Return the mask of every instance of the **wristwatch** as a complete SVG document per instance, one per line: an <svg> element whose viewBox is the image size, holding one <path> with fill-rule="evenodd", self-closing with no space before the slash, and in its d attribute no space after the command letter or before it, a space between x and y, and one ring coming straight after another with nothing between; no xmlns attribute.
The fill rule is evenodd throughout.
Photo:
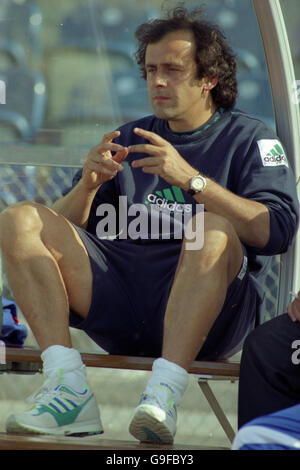
<svg viewBox="0 0 300 470"><path fill-rule="evenodd" d="M189 194L193 196L193 195L204 190L206 186L206 179L201 175L199 174L193 177L192 177L189 183L189 190L186 192Z"/></svg>

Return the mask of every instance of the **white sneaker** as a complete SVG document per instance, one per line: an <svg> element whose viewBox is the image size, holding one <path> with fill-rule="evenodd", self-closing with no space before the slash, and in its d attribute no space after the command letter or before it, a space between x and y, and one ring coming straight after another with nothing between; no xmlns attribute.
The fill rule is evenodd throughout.
<svg viewBox="0 0 300 470"><path fill-rule="evenodd" d="M144 394L138 407L134 411L132 419L129 428L129 432L137 439L142 442L148 442L166 444L173 444L176 429L177 415L176 406L173 400L171 399L166 403L161 403L157 396Z"/></svg>
<svg viewBox="0 0 300 470"><path fill-rule="evenodd" d="M38 391L26 400L34 404L31 408L24 412L15 413L8 417L6 424L7 433L30 434L76 435L99 434L103 432L98 406L91 389L87 388L81 394L62 383L54 388L50 388L49 382L46 382Z"/></svg>

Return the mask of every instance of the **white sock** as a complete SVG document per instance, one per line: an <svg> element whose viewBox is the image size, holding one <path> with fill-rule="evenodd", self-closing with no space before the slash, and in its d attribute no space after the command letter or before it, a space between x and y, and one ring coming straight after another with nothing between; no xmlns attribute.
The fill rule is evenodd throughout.
<svg viewBox="0 0 300 470"><path fill-rule="evenodd" d="M43 370L45 377L55 381L60 382L71 387L78 392L82 391L88 386L86 374L86 368L82 361L80 354L76 349L66 347L59 345L54 345L47 348L41 355L43 363Z"/></svg>
<svg viewBox="0 0 300 470"><path fill-rule="evenodd" d="M188 372L180 366L163 358L159 358L153 362L152 373L146 387L145 394L153 394L164 401L169 401L169 394L168 389L172 393L175 404L179 404L188 384L189 376Z"/></svg>

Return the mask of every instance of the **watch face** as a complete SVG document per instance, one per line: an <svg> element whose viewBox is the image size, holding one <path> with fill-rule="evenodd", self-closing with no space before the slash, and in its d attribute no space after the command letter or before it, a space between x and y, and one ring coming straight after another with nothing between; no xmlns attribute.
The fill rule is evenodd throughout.
<svg viewBox="0 0 300 470"><path fill-rule="evenodd" d="M200 177L195 177L195 178L192 182L192 189L194 189L196 191L200 191L204 188L205 184L203 179Z"/></svg>

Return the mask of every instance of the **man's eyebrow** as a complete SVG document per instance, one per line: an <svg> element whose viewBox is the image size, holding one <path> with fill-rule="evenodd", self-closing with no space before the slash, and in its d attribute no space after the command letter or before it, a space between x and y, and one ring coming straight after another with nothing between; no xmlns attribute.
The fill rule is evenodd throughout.
<svg viewBox="0 0 300 470"><path fill-rule="evenodd" d="M184 65L180 63L174 62L167 62L165 63L159 64L155 64L149 63L145 64L145 66L146 68L151 67L157 67L157 65L168 66L166 67L173 66L181 68L184 68Z"/></svg>

